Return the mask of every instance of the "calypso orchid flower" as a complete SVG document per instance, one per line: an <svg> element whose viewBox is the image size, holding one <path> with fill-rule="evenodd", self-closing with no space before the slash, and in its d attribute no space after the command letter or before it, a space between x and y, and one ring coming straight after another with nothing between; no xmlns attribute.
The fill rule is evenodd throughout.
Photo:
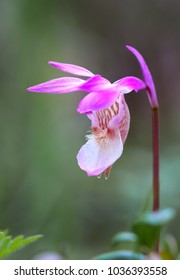
<svg viewBox="0 0 180 280"><path fill-rule="evenodd" d="M82 77L86 77L86 80L73 77L64 77L51 80L26 89L32 92L42 92L56 94L68 93L81 90L89 93L79 102L77 110L80 114L86 114L91 121L91 134L87 136L87 140L86 144L82 146L77 156L78 163L81 169L87 172L88 176L96 176L100 177L101 173L105 171L105 178L108 178L112 165L121 155L123 151L123 147L129 131L130 117L128 107L125 101L124 94L128 93L134 90L136 92L146 87L144 82L136 77L130 76L125 77L113 83L99 75L94 74L85 68L76 65L54 62L50 61L49 64L54 67L62 71Z"/></svg>

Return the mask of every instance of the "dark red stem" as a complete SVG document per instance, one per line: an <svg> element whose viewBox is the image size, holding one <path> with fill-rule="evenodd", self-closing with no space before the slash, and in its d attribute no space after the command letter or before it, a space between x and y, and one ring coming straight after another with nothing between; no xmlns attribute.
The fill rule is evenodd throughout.
<svg viewBox="0 0 180 280"><path fill-rule="evenodd" d="M152 128L153 146L153 211L155 211L159 210L159 191L160 187L159 182L159 112L158 108L152 108Z"/></svg>
<svg viewBox="0 0 180 280"><path fill-rule="evenodd" d="M160 193L159 174L159 111L158 107L154 107L156 108L152 108L152 129L153 147L153 211L157 211L159 210L160 202ZM159 251L159 239L156 243L155 248L155 252L158 253Z"/></svg>

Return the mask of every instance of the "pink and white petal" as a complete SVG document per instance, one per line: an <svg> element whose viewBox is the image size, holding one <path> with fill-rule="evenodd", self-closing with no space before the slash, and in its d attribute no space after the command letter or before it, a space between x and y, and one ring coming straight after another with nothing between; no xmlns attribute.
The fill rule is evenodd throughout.
<svg viewBox="0 0 180 280"><path fill-rule="evenodd" d="M113 87L112 86L112 85L109 80L106 79L99 75L94 75L93 77L89 79L81 86L81 90L83 90L89 92L93 92L100 91L105 89Z"/></svg>
<svg viewBox="0 0 180 280"><path fill-rule="evenodd" d="M71 64L62 63L51 61L49 61L48 64L64 72L70 73L73 74L80 76L91 77L95 75L90 71L85 68L83 68L83 67Z"/></svg>
<svg viewBox="0 0 180 280"><path fill-rule="evenodd" d="M132 47L127 45L126 48L133 53L136 57L140 65L144 80L151 93L151 98L149 98L151 104L156 107L157 106L158 108L158 102L157 98L156 91L152 76L150 71L143 57L136 49Z"/></svg>
<svg viewBox="0 0 180 280"><path fill-rule="evenodd" d="M87 172L88 176L96 176L100 174L113 164L121 155L123 151L123 146L121 138L118 129L115 133L114 137L110 138L106 141L102 141L98 143L95 137L90 138L85 145L82 146L77 156L78 163L81 169Z"/></svg>
<svg viewBox="0 0 180 280"><path fill-rule="evenodd" d="M79 103L77 111L82 114L88 114L94 111L96 111L101 110L110 106L116 101L119 95L119 93L117 89L112 87L111 88L97 92L92 92L85 96Z"/></svg>
<svg viewBox="0 0 180 280"><path fill-rule="evenodd" d="M64 78L59 78L48 81L31 87L27 88L28 91L35 92L40 92L51 93L56 94L67 93L79 90L79 88L85 81L81 79L77 78L69 77L62 77Z"/></svg>
<svg viewBox="0 0 180 280"><path fill-rule="evenodd" d="M94 127L98 128L99 126L99 121L97 115L94 113L90 113L92 114L87 114L87 116L91 121L91 128L96 128Z"/></svg>
<svg viewBox="0 0 180 280"><path fill-rule="evenodd" d="M135 91L137 92L138 91L145 88L146 86L144 82L140 79L133 76L128 76L123 78L119 80L118 80L113 84L116 85L121 93L125 94L130 92L134 90Z"/></svg>

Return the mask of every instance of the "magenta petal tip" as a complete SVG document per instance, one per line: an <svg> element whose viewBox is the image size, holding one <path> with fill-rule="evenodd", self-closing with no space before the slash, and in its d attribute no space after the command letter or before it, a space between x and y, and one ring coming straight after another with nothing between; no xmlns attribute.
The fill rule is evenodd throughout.
<svg viewBox="0 0 180 280"><path fill-rule="evenodd" d="M158 103L155 86L154 83L151 73L148 67L146 62L143 57L140 53L140 52L135 49L135 48L128 45L126 45L126 48L133 53L138 61L141 68L141 69L146 86L148 96L150 103L152 107L153 108L154 108L158 107Z"/></svg>
<svg viewBox="0 0 180 280"><path fill-rule="evenodd" d="M77 65L64 63L57 62L51 61L49 61L48 64L64 72L65 72L79 76L89 77L93 77L95 75L92 72L85 68Z"/></svg>

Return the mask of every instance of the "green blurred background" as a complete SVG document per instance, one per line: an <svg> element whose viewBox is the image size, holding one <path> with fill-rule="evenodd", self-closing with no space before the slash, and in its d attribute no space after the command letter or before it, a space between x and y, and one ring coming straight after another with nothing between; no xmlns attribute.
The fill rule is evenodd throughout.
<svg viewBox="0 0 180 280"><path fill-rule="evenodd" d="M0 229L8 228L13 235L22 234L26 235L43 234L44 236L40 241L13 255L12 258L29 259L44 251L58 251L73 259L87 259L108 249L110 238L118 231L128 229L131 223L137 216L151 185L151 114L145 91L125 95L131 114L131 127L122 158L114 165L109 179L89 177L77 166L76 155L85 140L85 135L91 124L86 116L79 115L76 111L76 107L83 94L79 92L67 95L50 95L26 92L28 87L65 74L47 65L48 60L72 63L86 67L93 72L101 74L112 82L126 75L142 76L136 59L125 48L126 43L135 47L145 56L154 78L160 104L161 138L161 207L176 207L177 217L168 229L180 241L180 209L179 205L180 191L180 131L179 127L180 119L179 107L180 101L180 0L153 0L149 1L139 0L90 0L0 0L0 7L0 134Z"/></svg>

